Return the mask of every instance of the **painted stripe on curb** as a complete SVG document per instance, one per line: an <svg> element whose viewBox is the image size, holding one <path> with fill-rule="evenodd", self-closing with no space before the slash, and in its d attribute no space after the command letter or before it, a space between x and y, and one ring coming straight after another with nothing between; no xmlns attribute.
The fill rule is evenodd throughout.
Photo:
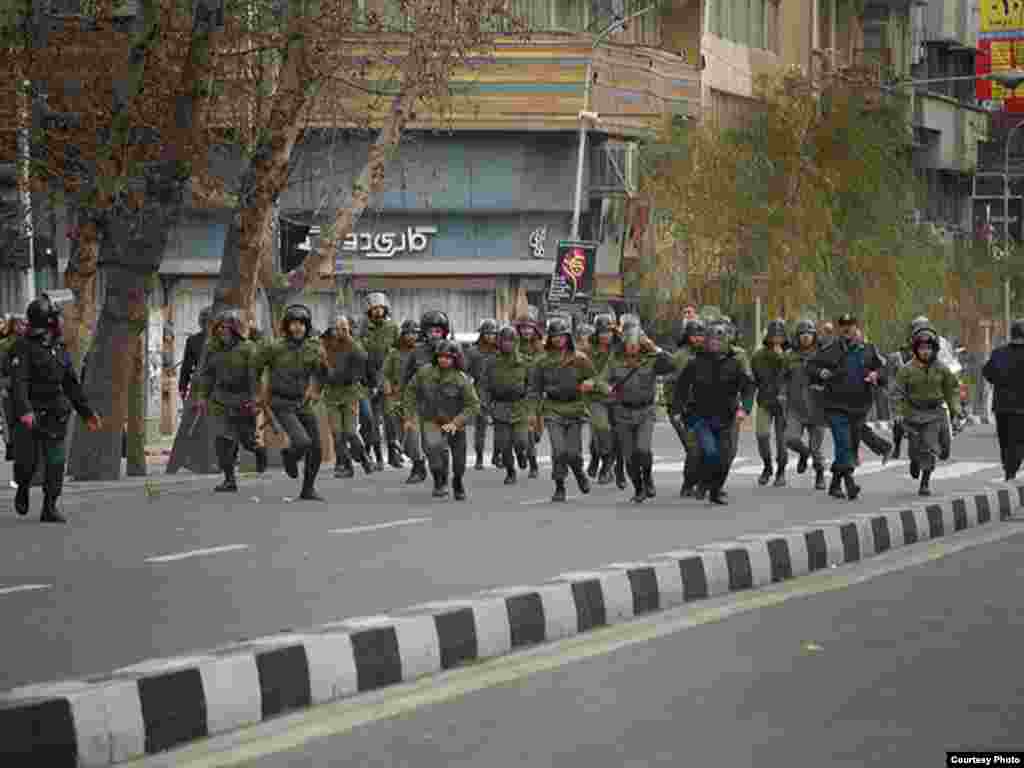
<svg viewBox="0 0 1024 768"><path fill-rule="evenodd" d="M831 567L857 562L897 548L1010 518L1024 503L1024 485L1014 482L794 527L655 554L636 562L617 562L593 570L565 573L540 584L487 590L461 599L424 603L387 615L352 618L297 632L288 631L187 656L141 662L102 677L25 686L0 696L0 760L6 765L108 766L251 725L287 713L411 680L529 646L551 642L707 597L762 587Z"/></svg>

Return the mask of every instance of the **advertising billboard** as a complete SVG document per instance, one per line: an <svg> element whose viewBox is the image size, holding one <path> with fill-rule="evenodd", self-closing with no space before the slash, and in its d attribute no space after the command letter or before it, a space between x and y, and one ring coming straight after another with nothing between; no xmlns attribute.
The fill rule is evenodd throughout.
<svg viewBox="0 0 1024 768"><path fill-rule="evenodd" d="M569 303L589 300L593 294L597 243L577 241L558 241L555 270L549 291L548 302L554 304Z"/></svg>
<svg viewBox="0 0 1024 768"><path fill-rule="evenodd" d="M980 0L981 21L975 74L982 76L996 72L1014 69L1024 69L1024 0ZM1001 84L979 79L976 83L976 98L989 108L1024 114L1024 86L1011 91Z"/></svg>

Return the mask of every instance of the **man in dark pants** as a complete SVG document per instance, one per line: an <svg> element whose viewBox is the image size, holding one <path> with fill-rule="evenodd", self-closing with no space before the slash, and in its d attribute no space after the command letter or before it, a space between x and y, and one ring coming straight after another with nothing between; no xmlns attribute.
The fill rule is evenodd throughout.
<svg viewBox="0 0 1024 768"><path fill-rule="evenodd" d="M18 487L14 504L19 516L28 514L30 488L40 460L44 463L44 499L41 523L63 523L67 521L57 510L57 500L61 495L66 461L65 446L68 419L73 408L87 424L89 430L95 432L102 427L101 419L89 406L73 368L71 357L61 342L63 322L59 309L43 294L28 305L27 314L29 330L26 336L16 342L10 353L12 412L16 421L14 443L15 458L14 475Z"/></svg>
<svg viewBox="0 0 1024 768"><path fill-rule="evenodd" d="M845 498L841 486L845 483L846 497L855 500L861 490L854 480L857 453L862 433L862 428L873 399L873 387L880 384L885 363L873 345L864 343L857 338L858 324L856 318L849 314L844 314L836 322L840 334L833 343L821 349L808 363L808 376L811 381L824 383L823 410L833 438L834 457L829 495L835 498Z"/></svg>
<svg viewBox="0 0 1024 768"><path fill-rule="evenodd" d="M478 388L485 370L497 353L497 335L500 328L496 319L489 318L482 321L479 327L477 342L467 350L466 359L467 372ZM490 416L486 409L482 409L474 418L474 446L476 460L474 470L484 470L484 455L488 425ZM496 467L500 466L496 444L492 451L491 464Z"/></svg>
<svg viewBox="0 0 1024 768"><path fill-rule="evenodd" d="M1015 479L1024 458L1024 319L1017 319L1011 324L1009 344L995 349L982 370L982 375L993 387L993 410L995 416L1002 463L1006 481Z"/></svg>
<svg viewBox="0 0 1024 768"><path fill-rule="evenodd" d="M677 379L673 396L673 411L682 415L689 430L695 434L700 457L699 481L701 488L697 493L699 499L706 492L710 504L726 505L722 490L727 478L734 455L733 442L738 431L736 425L745 419L753 406L755 386L747 367L728 346L728 331L724 325L717 324L708 329L704 348L696 352Z"/></svg>
<svg viewBox="0 0 1024 768"><path fill-rule="evenodd" d="M264 369L270 369L270 410L288 437L290 446L282 451L282 462L289 477L298 479L298 462L304 459L305 463L300 500L325 501L315 490L315 482L322 460L322 453L318 421L311 404L306 398L306 393L313 376L325 382L327 374L327 359L319 341L312 334L311 312L307 306L295 304L287 307L282 322L282 338L262 347L257 355L254 367L257 380Z"/></svg>
<svg viewBox="0 0 1024 768"><path fill-rule="evenodd" d="M208 325L211 319L211 308L207 307L201 310L198 317L199 331L187 337L184 355L179 373L178 389L183 402L188 399L192 377L197 371L201 363L203 352L207 338Z"/></svg>

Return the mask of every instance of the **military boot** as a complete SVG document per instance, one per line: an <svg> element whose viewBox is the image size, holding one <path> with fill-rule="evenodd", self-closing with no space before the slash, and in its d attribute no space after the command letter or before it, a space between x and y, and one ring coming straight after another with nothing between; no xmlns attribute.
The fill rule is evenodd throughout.
<svg viewBox="0 0 1024 768"><path fill-rule="evenodd" d="M57 503L57 496L47 493L45 493L40 522L45 523L51 523L62 524L67 522L66 518L58 512Z"/></svg>
<svg viewBox="0 0 1024 768"><path fill-rule="evenodd" d="M564 479L555 480L555 490L552 498L552 502L566 502L566 491Z"/></svg>
<svg viewBox="0 0 1024 768"><path fill-rule="evenodd" d="M398 468L402 468L404 465L404 460L402 452L399 446L393 442L388 444L388 463L391 467Z"/></svg>
<svg viewBox="0 0 1024 768"><path fill-rule="evenodd" d="M384 465L383 454L381 444L378 442L373 445L373 452L376 458L376 462L374 466L374 471L380 472L384 471L385 466Z"/></svg>
<svg viewBox="0 0 1024 768"><path fill-rule="evenodd" d="M762 472L758 479L758 485L763 486L767 485L771 480L774 473L772 464L771 445L770 436L766 435L757 435L757 446L759 455L763 462L764 467Z"/></svg>
<svg viewBox="0 0 1024 768"><path fill-rule="evenodd" d="M406 481L406 484L417 484L425 481L427 477L426 465L423 459L414 460L410 474Z"/></svg>
<svg viewBox="0 0 1024 768"><path fill-rule="evenodd" d="M266 448L262 446L257 446L253 452L256 459L256 470L258 474L263 474L266 472L268 465L268 453Z"/></svg>
<svg viewBox="0 0 1024 768"><path fill-rule="evenodd" d="M645 491L647 498L656 498L657 493L655 484L653 480L653 473L650 467L644 469L644 479Z"/></svg>
<svg viewBox="0 0 1024 768"><path fill-rule="evenodd" d="M695 496L695 491L696 483L690 480L684 478L680 490L679 494L681 498L690 498Z"/></svg>
<svg viewBox="0 0 1024 768"><path fill-rule="evenodd" d="M849 469L844 472L843 476L847 497L851 501L856 499L861 491L861 487L855 483L853 469Z"/></svg>
<svg viewBox="0 0 1024 768"><path fill-rule="evenodd" d="M845 498L845 495L842 489L843 474L837 470L832 470L831 481L828 490L829 496L839 499Z"/></svg>
<svg viewBox="0 0 1024 768"><path fill-rule="evenodd" d="M780 462L777 466L773 487L786 487L787 483L786 476L786 464Z"/></svg>
<svg viewBox="0 0 1024 768"><path fill-rule="evenodd" d="M626 476L623 457L617 455L615 462L615 479L617 487L621 490L625 490L627 486Z"/></svg>
<svg viewBox="0 0 1024 768"><path fill-rule="evenodd" d="M918 492L919 496L931 496L930 481L932 470L923 470L921 474L920 484Z"/></svg>
<svg viewBox="0 0 1024 768"><path fill-rule="evenodd" d="M910 459L909 472L913 479L918 479L921 471L919 463L914 459Z"/></svg>
<svg viewBox="0 0 1024 768"><path fill-rule="evenodd" d="M23 485L18 485L14 500L14 508L18 515L25 516L29 513L30 499L30 493L31 483Z"/></svg>
<svg viewBox="0 0 1024 768"><path fill-rule="evenodd" d="M901 450L901 446L904 435L904 431L901 423L896 423L893 427L893 444L892 459L899 459Z"/></svg>
<svg viewBox="0 0 1024 768"><path fill-rule="evenodd" d="M590 451L590 460L586 470L589 478L594 479L597 477L600 465L600 458L595 448Z"/></svg>
<svg viewBox="0 0 1024 768"><path fill-rule="evenodd" d="M484 453L482 449L476 451L476 461L474 466L474 470L481 471L485 469L484 457Z"/></svg>
<svg viewBox="0 0 1024 768"><path fill-rule="evenodd" d="M286 473L291 479L298 479L298 458L292 448L286 448L281 451L282 463Z"/></svg>
<svg viewBox="0 0 1024 768"><path fill-rule="evenodd" d="M517 474L514 466L506 468L506 476L504 479L504 485L515 485L517 481Z"/></svg>
<svg viewBox="0 0 1024 768"><path fill-rule="evenodd" d="M447 498L449 494L447 476L442 470L432 470L434 482L434 487L432 493L432 498L442 499Z"/></svg>
<svg viewBox="0 0 1024 768"><path fill-rule="evenodd" d="M215 492L238 492L235 463L236 455L234 442L222 437L217 437L215 441L215 449L219 466L224 475L224 481L214 488Z"/></svg>
<svg viewBox="0 0 1024 768"><path fill-rule="evenodd" d="M529 468L528 479L536 479L539 475L539 465L537 459L535 455L531 455L528 459Z"/></svg>
<svg viewBox="0 0 1024 768"><path fill-rule="evenodd" d="M492 466L496 468L504 468L504 460L501 454L495 449L492 453L491 462Z"/></svg>
<svg viewBox="0 0 1024 768"><path fill-rule="evenodd" d="M467 497L463 481L463 477L460 475L454 475L452 481L453 496L456 501L465 501Z"/></svg>
<svg viewBox="0 0 1024 768"><path fill-rule="evenodd" d="M613 464L609 456L602 456L600 462L600 466L597 481L599 485L606 485L613 482Z"/></svg>
<svg viewBox="0 0 1024 768"><path fill-rule="evenodd" d="M234 466L233 465L224 469L224 478L223 482L214 488L214 492L238 492L237 480Z"/></svg>
<svg viewBox="0 0 1024 768"><path fill-rule="evenodd" d="M588 476L584 470L582 457L576 457L569 465L575 477L579 489L582 494L590 494L591 488Z"/></svg>
<svg viewBox="0 0 1024 768"><path fill-rule="evenodd" d="M816 490L826 490L825 475L824 469L820 467L815 467L815 484L814 486Z"/></svg>
<svg viewBox="0 0 1024 768"><path fill-rule="evenodd" d="M811 457L810 451L804 451L799 454L796 470L798 474L804 474L807 470L809 461Z"/></svg>

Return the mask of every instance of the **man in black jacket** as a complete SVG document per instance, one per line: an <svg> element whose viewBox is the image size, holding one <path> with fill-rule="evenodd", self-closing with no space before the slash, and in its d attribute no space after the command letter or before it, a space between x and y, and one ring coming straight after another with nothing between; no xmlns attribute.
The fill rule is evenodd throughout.
<svg viewBox="0 0 1024 768"><path fill-rule="evenodd" d="M673 411L682 414L688 428L694 432L700 453L700 495L706 490L709 503L723 505L727 503L722 494L722 488L727 478L734 453L732 443L736 432L735 425L742 422L750 411L754 394L754 381L745 367L727 347L727 329L721 325L715 325L708 330L705 348L697 352L677 379L673 400Z"/></svg>
<svg viewBox="0 0 1024 768"><path fill-rule="evenodd" d="M995 349L982 370L982 375L993 387L993 411L995 415L1002 463L1007 481L1015 478L1024 458L1024 319L1017 319L1011 324L1009 344Z"/></svg>
<svg viewBox="0 0 1024 768"><path fill-rule="evenodd" d="M178 390L183 402L188 399L191 381L200 364L207 337L208 325L210 320L211 308L207 307L201 310L198 317L199 331L188 336L186 342L184 355L179 374Z"/></svg>
<svg viewBox="0 0 1024 768"><path fill-rule="evenodd" d="M874 345L861 341L858 337L858 322L851 314L843 314L836 322L839 334L834 343L821 349L807 366L810 379L824 383L823 411L832 434L834 449L834 461L831 469L832 477L829 493L833 498L845 498L840 484L845 484L846 496L853 501L861 490L854 480L857 453L864 423L873 399L873 388L880 383L885 364Z"/></svg>

